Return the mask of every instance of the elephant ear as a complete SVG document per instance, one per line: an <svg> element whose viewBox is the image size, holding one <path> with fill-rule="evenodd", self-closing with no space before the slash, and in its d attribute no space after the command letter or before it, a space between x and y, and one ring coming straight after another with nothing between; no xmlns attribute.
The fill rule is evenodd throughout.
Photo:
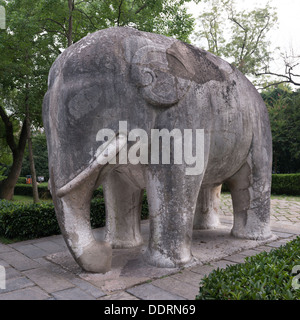
<svg viewBox="0 0 300 320"><path fill-rule="evenodd" d="M189 75L190 72L186 66L182 55L178 54L177 50L167 50L165 46L148 44L136 51L131 61L131 76L136 85L140 88L142 94L145 100L151 104L157 106L169 107L177 103L182 99L189 89L191 85L191 81Z"/></svg>

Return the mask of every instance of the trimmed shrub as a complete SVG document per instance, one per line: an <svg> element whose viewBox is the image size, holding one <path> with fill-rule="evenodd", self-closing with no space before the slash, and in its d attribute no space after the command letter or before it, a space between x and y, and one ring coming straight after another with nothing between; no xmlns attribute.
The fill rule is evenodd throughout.
<svg viewBox="0 0 300 320"><path fill-rule="evenodd" d="M16 238L24 240L53 235L61 233L60 232L59 226L56 218L54 206L52 203L48 204L26 204L20 203L16 204L2 199L0 202L0 235L10 239ZM91 224L92 228L104 227L105 223L105 208L103 199L93 199L91 202Z"/></svg>
<svg viewBox="0 0 300 320"><path fill-rule="evenodd" d="M17 181L18 184L26 184L26 177L19 177ZM8 177L6 176L0 176L0 181L3 180L4 180Z"/></svg>
<svg viewBox="0 0 300 320"><path fill-rule="evenodd" d="M3 200L0 203L0 235L10 239L15 238L21 239L23 240L57 234L59 233L59 229L55 214L54 208L53 204L17 204Z"/></svg>
<svg viewBox="0 0 300 320"><path fill-rule="evenodd" d="M53 203L39 204L14 203L6 200L0 200L0 235L10 239L16 238L23 240L31 239L53 235L61 233L59 227L56 217ZM91 201L90 218L92 228L104 227L106 219L104 199L103 198L95 198ZM144 193L141 217L143 219L148 219L148 208L146 196Z"/></svg>
<svg viewBox="0 0 300 320"><path fill-rule="evenodd" d="M300 173L298 174L273 174L272 177L272 194L277 195L300 195Z"/></svg>
<svg viewBox="0 0 300 320"><path fill-rule="evenodd" d="M300 265L300 236L294 240L279 248L271 250L269 253L264 252L252 257L247 257L245 263L230 266L225 269L217 269L201 280L200 285L199 295L196 296L196 300L300 300L300 289L293 288L292 282L296 280L295 274L292 274L293 267Z"/></svg>
<svg viewBox="0 0 300 320"><path fill-rule="evenodd" d="M16 195L33 196L33 194L32 185L28 184L18 184L15 186L14 193ZM42 199L51 199L51 195L47 185L39 185L38 188L39 197Z"/></svg>

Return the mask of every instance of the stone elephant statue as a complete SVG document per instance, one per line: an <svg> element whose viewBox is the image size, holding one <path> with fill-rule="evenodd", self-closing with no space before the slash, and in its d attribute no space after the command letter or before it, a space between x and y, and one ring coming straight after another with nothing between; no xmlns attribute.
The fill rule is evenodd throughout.
<svg viewBox="0 0 300 320"><path fill-rule="evenodd" d="M272 237L269 224L272 150L272 140L267 110L259 93L243 74L226 62L210 53L172 38L136 30L131 28L115 27L96 32L85 37L64 51L53 64L49 74L48 88L43 105L43 118L47 139L49 158L50 187L60 228L70 251L79 265L86 271L104 273L111 269L112 248L126 248L140 245L142 241L140 230L140 216L143 191L147 192L150 220L150 233L148 247L144 257L148 263L160 267L176 267L189 264L193 259L191 247L193 229L204 229L215 228L218 224L218 208L221 186L226 181L232 196L234 212L233 236L248 239L264 239ZM106 241L96 242L90 224L90 203L93 192L99 185L103 185L106 208Z"/></svg>

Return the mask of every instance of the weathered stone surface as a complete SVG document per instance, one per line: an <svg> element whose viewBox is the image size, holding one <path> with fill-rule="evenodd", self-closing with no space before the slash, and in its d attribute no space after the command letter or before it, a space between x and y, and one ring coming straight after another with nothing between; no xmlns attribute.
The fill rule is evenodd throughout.
<svg viewBox="0 0 300 320"><path fill-rule="evenodd" d="M106 273L112 267L112 248L127 248L141 245L140 216L143 189L147 191L150 216L150 233L148 246L143 258L150 264L160 267L179 267L193 263L191 248L194 227L204 229L216 228L218 223L219 190L222 183L227 182L233 199L234 221L232 235L239 238L262 240L270 238L270 197L272 142L267 110L261 97L254 87L240 72L218 57L172 38L138 31L131 28L110 28L89 35L64 51L56 61L51 69L49 77L49 89L44 99L43 116L49 153L50 186L61 230L72 255L79 265L87 271ZM190 163L175 164L174 140L171 144L170 153L172 160L170 165L151 162L130 165L123 152L135 145L126 133L138 128L142 130L150 137L153 129L184 130L200 130L204 131L203 171L191 175ZM91 230L89 218L90 202L93 190L103 184L107 215L106 236L104 241L97 241ZM101 152L99 148L102 137L98 132L103 129L108 129L115 133ZM199 143L195 139L190 139L192 147L198 151ZM104 164L105 159L113 160L116 154L116 163ZM120 122L126 122L126 129L120 127Z"/></svg>

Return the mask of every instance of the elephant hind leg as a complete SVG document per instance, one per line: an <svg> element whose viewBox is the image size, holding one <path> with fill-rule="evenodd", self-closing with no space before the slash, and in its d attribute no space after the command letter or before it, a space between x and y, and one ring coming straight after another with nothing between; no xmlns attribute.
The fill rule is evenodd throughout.
<svg viewBox="0 0 300 320"><path fill-rule="evenodd" d="M251 151L246 162L234 176L227 180L227 183L231 193L233 205L234 217L234 224L231 232L234 237L243 238L258 240L267 239L272 236L270 229L270 201L271 179L271 172L268 161L261 161L258 159L253 160L253 155Z"/></svg>
<svg viewBox="0 0 300 320"><path fill-rule="evenodd" d="M215 229L219 224L219 217L220 197L222 184L218 186L210 187L201 187L198 198L197 203L194 220L194 229L198 230L205 229Z"/></svg>

